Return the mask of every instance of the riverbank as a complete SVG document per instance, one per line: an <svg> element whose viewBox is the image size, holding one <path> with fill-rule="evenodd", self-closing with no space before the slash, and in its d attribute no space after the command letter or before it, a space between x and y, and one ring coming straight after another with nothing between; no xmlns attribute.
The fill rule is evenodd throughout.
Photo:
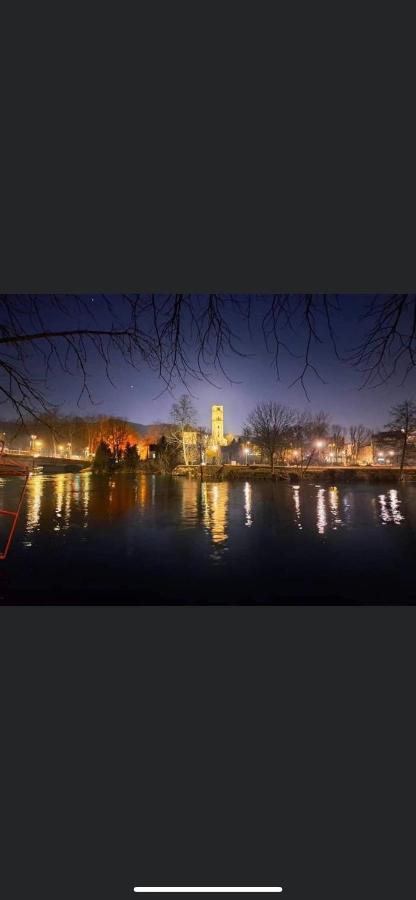
<svg viewBox="0 0 416 900"><path fill-rule="evenodd" d="M205 481L232 481L236 480L253 481L261 480L286 481L291 483L320 481L331 484L352 482L385 483L393 483L399 481L399 468L391 466L340 466L336 467L320 466L311 466L302 472L298 467L275 467L274 474L268 466L251 466L210 465L206 466L178 466L172 474L179 477L200 478ZM416 467L406 467L403 472L403 481L408 482L416 482Z"/></svg>

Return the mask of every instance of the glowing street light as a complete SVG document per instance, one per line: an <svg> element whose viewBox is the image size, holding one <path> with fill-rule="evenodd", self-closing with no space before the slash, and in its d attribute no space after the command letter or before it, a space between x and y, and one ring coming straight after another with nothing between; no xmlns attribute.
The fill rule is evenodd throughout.
<svg viewBox="0 0 416 900"><path fill-rule="evenodd" d="M246 458L246 467L248 464L248 458L249 448L247 445L244 449L244 451Z"/></svg>

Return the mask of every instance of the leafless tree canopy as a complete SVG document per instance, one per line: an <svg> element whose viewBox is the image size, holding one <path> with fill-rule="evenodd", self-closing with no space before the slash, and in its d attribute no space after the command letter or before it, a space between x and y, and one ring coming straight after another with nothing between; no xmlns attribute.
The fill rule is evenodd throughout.
<svg viewBox="0 0 416 900"><path fill-rule="evenodd" d="M349 350L339 347L338 336L342 326L343 303L337 295L314 294L234 295L230 294L136 294L130 295L88 297L73 295L0 295L0 398L12 407L19 418L41 418L52 409L48 397L48 383L58 368L79 379L79 400L85 395L92 401L89 384L89 365L93 357L98 357L111 382L111 363L117 355L136 369L147 365L160 376L162 389L170 390L179 383L188 389L193 379L211 381L220 373L228 377L227 359L234 354L245 356L251 347L241 339L244 332L250 338L253 327L259 327L279 378L281 356L286 353L299 360L299 373L296 378L307 396L311 378L322 378L319 363L320 348L328 342L339 359L356 367L361 374L363 385L378 386L396 374L405 379L416 366L416 295L404 294L377 295L369 298L357 324L358 344Z"/></svg>
<svg viewBox="0 0 416 900"><path fill-rule="evenodd" d="M387 427L392 430L401 432L403 436L402 450L400 464L400 470L399 477L402 478L403 474L403 470L406 460L406 455L409 435L416 432L416 402L410 399L406 399L391 409L391 419Z"/></svg>
<svg viewBox="0 0 416 900"><path fill-rule="evenodd" d="M351 447L351 458L354 462L358 460L361 449L371 442L372 434L370 429L363 424L356 425L351 425L349 431Z"/></svg>
<svg viewBox="0 0 416 900"><path fill-rule="evenodd" d="M273 402L259 403L248 417L245 431L247 438L251 438L251 441L268 455L273 472L276 454L281 454L290 444L296 419L295 411L285 406Z"/></svg>
<svg viewBox="0 0 416 900"><path fill-rule="evenodd" d="M183 394L180 398L178 402L174 403L171 410L171 417L173 426L168 437L169 442L181 448L185 465L189 465L189 450L186 438L188 431L196 428L197 414L190 398L187 394Z"/></svg>
<svg viewBox="0 0 416 900"><path fill-rule="evenodd" d="M401 373L402 384L416 365L416 294L394 294L392 295L378 295L372 298L360 321L362 338L349 357L351 361L361 373L363 377L363 386L377 386L385 383L395 375Z"/></svg>

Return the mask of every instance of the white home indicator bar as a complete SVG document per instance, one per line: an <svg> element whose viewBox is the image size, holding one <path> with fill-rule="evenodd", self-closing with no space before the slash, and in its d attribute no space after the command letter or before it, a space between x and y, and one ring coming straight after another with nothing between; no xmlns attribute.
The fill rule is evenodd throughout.
<svg viewBox="0 0 416 900"><path fill-rule="evenodd" d="M244 892L251 893L282 893L282 887L134 887L134 892L139 893L186 893L190 892L194 893L203 892L214 893L218 892L225 893L236 892L240 893Z"/></svg>

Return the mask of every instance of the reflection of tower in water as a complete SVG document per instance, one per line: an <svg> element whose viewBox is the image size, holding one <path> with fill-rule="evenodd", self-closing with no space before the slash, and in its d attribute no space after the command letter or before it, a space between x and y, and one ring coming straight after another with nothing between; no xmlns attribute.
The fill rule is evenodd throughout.
<svg viewBox="0 0 416 900"><path fill-rule="evenodd" d="M211 484L203 482L201 486L201 493L203 513L203 521L206 528L210 533L212 539L215 544L219 544L225 542L228 537L227 529L228 521L228 498L229 486L228 482L223 482Z"/></svg>
<svg viewBox="0 0 416 900"><path fill-rule="evenodd" d="M186 526L192 526L196 524L198 513L198 498L199 486L196 480L187 478L183 480L181 487L181 515L182 523Z"/></svg>

